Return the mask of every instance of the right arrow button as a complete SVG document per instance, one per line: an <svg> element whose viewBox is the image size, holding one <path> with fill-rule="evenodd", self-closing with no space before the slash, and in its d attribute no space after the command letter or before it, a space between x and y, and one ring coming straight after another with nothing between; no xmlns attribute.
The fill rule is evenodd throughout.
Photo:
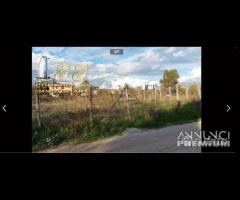
<svg viewBox="0 0 240 200"><path fill-rule="evenodd" d="M227 108L226 112L228 112L232 109L231 108L227 103Z"/></svg>

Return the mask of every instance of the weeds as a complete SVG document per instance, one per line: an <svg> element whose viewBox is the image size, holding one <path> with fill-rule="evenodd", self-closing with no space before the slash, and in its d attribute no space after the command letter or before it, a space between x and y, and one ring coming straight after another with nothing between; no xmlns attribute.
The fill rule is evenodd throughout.
<svg viewBox="0 0 240 200"><path fill-rule="evenodd" d="M67 109L63 109L63 104L61 104L59 100L50 102L46 109L44 108L42 119L42 127L39 128L36 120L33 115L32 126L32 141L33 151L37 151L41 150L64 143L83 143L90 142L115 135L120 134L129 127L142 128L150 128L163 127L169 125L183 123L193 121L198 119L201 117L200 106L200 101L185 102L169 101L170 100L156 102L152 101L137 102L131 103L130 107L131 113L131 120L129 121L126 115L126 106L123 104L115 108L113 112L109 113L107 108L111 105L106 98L106 100L101 102L102 105L94 103L93 114L94 117L92 126L91 127L88 119L89 114L85 105L87 105L84 99L76 100L75 99L65 100L64 105L68 104L72 105ZM81 101L85 106L80 107ZM51 104L57 105L52 107Z"/></svg>

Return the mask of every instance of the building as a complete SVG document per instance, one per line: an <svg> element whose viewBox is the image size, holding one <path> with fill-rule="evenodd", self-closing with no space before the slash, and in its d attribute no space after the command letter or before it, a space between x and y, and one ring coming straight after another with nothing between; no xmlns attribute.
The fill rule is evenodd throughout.
<svg viewBox="0 0 240 200"><path fill-rule="evenodd" d="M52 94L71 94L72 96L73 92L73 84L50 84L48 85L49 89L49 93Z"/></svg>
<svg viewBox="0 0 240 200"><path fill-rule="evenodd" d="M71 94L72 96L73 92L73 86L74 88L73 84L69 84L55 83L42 82L39 82L35 83L35 86L37 93L41 93L45 94L47 93L51 95L56 94Z"/></svg>

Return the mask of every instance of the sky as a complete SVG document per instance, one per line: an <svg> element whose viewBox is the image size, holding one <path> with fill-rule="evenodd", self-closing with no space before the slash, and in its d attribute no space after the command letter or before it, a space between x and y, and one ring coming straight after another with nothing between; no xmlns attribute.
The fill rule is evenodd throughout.
<svg viewBox="0 0 240 200"><path fill-rule="evenodd" d="M122 86L127 83L134 87L142 86L146 84L159 84L159 80L162 79L164 70L177 69L180 77L179 82L183 84L194 83L201 83L201 47L32 47L32 79L34 84L38 75L38 64L42 56L46 56L50 58L48 65L48 76L53 77L56 71L58 65L64 62L68 63L72 66L66 81L68 82L72 82L71 75L74 71L75 65L83 63L87 63L90 66L86 74L86 79L89 80L92 85L102 88L109 88L116 89L120 86ZM117 48L123 49L123 55L110 55L110 49L119 49Z"/></svg>

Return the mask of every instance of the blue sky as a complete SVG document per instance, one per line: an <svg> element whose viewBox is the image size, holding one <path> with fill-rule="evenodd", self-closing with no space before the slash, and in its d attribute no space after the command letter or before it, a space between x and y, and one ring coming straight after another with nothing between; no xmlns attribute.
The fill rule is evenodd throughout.
<svg viewBox="0 0 240 200"><path fill-rule="evenodd" d="M57 67L61 63L66 62L72 64L72 71L76 64L85 63L91 64L87 73L86 78L94 85L104 88L118 88L118 85L124 85L126 82L134 87L146 84L154 84L159 83L165 69L177 69L180 75L179 82L182 83L199 83L201 80L201 47L32 47L32 79L34 80L38 73L38 65L40 58L44 55L50 57L48 70L48 74L53 77ZM123 49L123 55L110 55L110 48L119 48ZM71 77L70 75L67 81L71 81Z"/></svg>

